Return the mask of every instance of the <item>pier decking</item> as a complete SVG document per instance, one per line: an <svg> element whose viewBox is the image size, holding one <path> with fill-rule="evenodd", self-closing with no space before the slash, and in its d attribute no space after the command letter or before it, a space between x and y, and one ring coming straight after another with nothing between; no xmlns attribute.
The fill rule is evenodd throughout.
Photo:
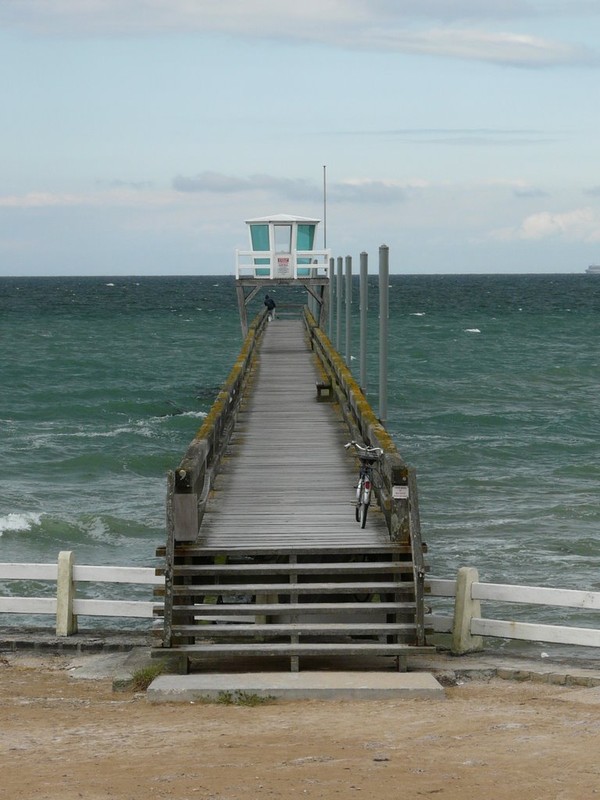
<svg viewBox="0 0 600 800"><path fill-rule="evenodd" d="M351 406L369 407L344 366L332 366L337 356L316 354L324 339L306 311L302 319L281 318L267 324L265 317L251 329L234 373L170 482L168 539L158 553L165 556L165 592L163 642L153 655L177 657L181 671L188 671L191 660L232 657L245 665L252 656L287 657L293 671L299 669L299 658L334 658L373 655L393 657L401 670L409 653L426 649L423 621L423 556L418 527L415 486L413 509L407 500L392 501L392 483L405 480L407 470L398 466L399 457L387 447L378 480L378 502L373 502L364 530L355 520L354 507L357 463L343 445L351 438L373 439L375 424L362 420L353 421ZM316 384L324 382L331 391L331 403L318 396Z"/></svg>
<svg viewBox="0 0 600 800"><path fill-rule="evenodd" d="M349 545L378 546L390 543L384 517L376 507L371 507L366 528L362 529L355 521L352 505L357 472L353 458L343 448L350 435L330 403L317 402L315 384L319 380L314 357L306 345L304 324L298 319L279 319L267 325L252 381L252 391L242 407L202 524L202 542L204 546L233 550L239 547L303 547L318 548Z"/></svg>

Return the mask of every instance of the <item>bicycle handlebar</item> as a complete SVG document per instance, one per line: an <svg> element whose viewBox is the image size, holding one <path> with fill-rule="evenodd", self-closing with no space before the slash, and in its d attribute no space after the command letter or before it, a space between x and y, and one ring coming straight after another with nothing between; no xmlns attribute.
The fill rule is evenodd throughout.
<svg viewBox="0 0 600 800"><path fill-rule="evenodd" d="M363 446L359 444L354 440L344 445L345 449L347 449L353 446L358 453L359 457L374 458L380 458L383 454L383 449L377 447Z"/></svg>

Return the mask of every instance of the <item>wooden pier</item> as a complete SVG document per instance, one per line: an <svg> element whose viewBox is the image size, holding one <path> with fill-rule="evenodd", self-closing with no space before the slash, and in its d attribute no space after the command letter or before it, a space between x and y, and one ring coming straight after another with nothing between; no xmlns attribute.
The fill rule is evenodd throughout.
<svg viewBox="0 0 600 800"><path fill-rule="evenodd" d="M183 672L196 662L222 661L252 670L252 657L281 657L296 671L301 663L351 665L354 657L371 655L392 658L401 670L409 654L427 649L424 621L424 550L420 537L416 481L352 377L307 308L301 318L267 321L266 311L251 326L236 364L207 418L177 469L169 477L166 546L157 552L165 558L165 588L162 642L152 655L171 658ZM357 469L355 458L342 445L352 438L384 449L376 495L364 530L355 521L353 507Z"/></svg>

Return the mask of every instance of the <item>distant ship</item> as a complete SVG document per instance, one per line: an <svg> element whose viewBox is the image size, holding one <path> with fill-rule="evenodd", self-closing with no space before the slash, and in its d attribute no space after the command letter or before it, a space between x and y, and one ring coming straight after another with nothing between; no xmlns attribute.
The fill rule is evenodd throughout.
<svg viewBox="0 0 600 800"><path fill-rule="evenodd" d="M600 275L600 265L589 265L586 271L587 274L596 274Z"/></svg>

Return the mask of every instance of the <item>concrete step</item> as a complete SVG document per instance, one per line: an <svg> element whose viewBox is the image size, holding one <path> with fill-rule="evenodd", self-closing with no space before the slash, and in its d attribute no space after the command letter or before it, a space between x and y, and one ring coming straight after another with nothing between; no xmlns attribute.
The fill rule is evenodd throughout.
<svg viewBox="0 0 600 800"><path fill-rule="evenodd" d="M162 675L155 679L146 692L146 698L151 703L190 703L227 698L234 702L254 697L270 700L338 700L342 699L367 700L424 698L443 699L445 694L442 686L430 672L406 673L373 671L369 672L304 671L295 673L285 672L271 672L232 674L217 673L181 675Z"/></svg>

